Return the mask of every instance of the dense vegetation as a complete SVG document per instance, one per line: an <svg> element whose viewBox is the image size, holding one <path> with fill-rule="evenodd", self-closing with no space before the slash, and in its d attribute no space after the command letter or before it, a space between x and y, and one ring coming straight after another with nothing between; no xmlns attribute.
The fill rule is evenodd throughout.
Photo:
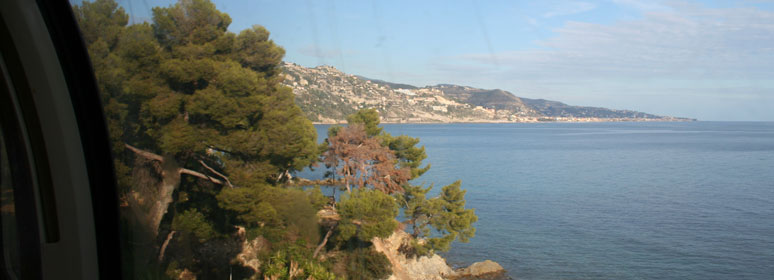
<svg viewBox="0 0 774 280"><path fill-rule="evenodd" d="M464 242L473 235L474 210L465 209L464 192L458 182L444 188L437 198L425 198L430 189L411 185L409 180L422 175L430 166L421 164L427 156L418 139L407 136L393 136L382 131L376 110L362 110L350 115L348 127L333 127L323 145L316 144L316 130L294 102L292 90L281 85L280 64L285 51L269 39L269 31L258 25L236 34L226 31L232 19L207 0L183 0L171 6L153 8L153 22L128 25L128 15L112 0L98 0L73 6L91 57L104 103L114 154L122 210L124 262L133 269L124 271L126 278L178 278L190 274L201 278L332 279L341 278L360 279L383 278L391 273L389 261L369 244L373 237L388 237L398 226L399 207L403 209L417 239L409 250L418 255L447 250L454 239ZM330 202L318 187L304 189L287 185L293 172L322 161L343 179L347 193L337 202ZM323 224L317 216L320 211L334 212L338 218ZM254 248L249 264L243 258L248 247Z"/></svg>

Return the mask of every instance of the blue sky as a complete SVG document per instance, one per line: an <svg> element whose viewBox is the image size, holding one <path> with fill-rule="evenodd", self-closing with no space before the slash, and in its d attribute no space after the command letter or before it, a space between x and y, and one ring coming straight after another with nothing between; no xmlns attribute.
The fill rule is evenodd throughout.
<svg viewBox="0 0 774 280"><path fill-rule="evenodd" d="M232 17L231 31L238 32L255 24L264 25L272 34L271 38L286 49L286 61L311 67L323 64L332 65L347 73L420 86L446 83L507 90L521 97L550 99L572 104L636 110L650 113L697 118L701 120L755 120L774 121L774 1L655 1L636 0L566 1L313 1L213 0L217 7ZM117 0L138 22L149 19L148 7L169 5L172 1Z"/></svg>

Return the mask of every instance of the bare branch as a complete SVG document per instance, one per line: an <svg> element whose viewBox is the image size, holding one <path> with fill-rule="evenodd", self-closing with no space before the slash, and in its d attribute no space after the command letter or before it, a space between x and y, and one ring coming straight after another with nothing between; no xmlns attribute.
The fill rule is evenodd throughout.
<svg viewBox="0 0 774 280"><path fill-rule="evenodd" d="M180 174L186 174L194 176L203 179L209 180L214 183L222 185L224 184L223 182L217 179L202 173L192 170L184 168L180 168L179 171Z"/></svg>
<svg viewBox="0 0 774 280"><path fill-rule="evenodd" d="M227 185L232 188L234 187L231 183L229 179L224 175L218 172L212 168L210 167L201 160L199 160L199 162L200 164L211 172L219 176L224 179Z"/></svg>
<svg viewBox="0 0 774 280"><path fill-rule="evenodd" d="M138 155L146 158L149 159L163 162L164 160L162 156L134 147L128 144L125 144L125 147L132 151Z"/></svg>
<svg viewBox="0 0 774 280"><path fill-rule="evenodd" d="M163 242L158 258L158 260L160 263L163 259L165 252L165 251L171 240L176 232L177 231L171 231L167 236L166 240Z"/></svg>
<svg viewBox="0 0 774 280"><path fill-rule="evenodd" d="M323 239L322 242L318 245L313 254L313 258L316 258L322 248L326 245L328 240L332 233L335 227L336 226L331 226L326 234Z"/></svg>
<svg viewBox="0 0 774 280"><path fill-rule="evenodd" d="M136 154L145 158L162 162L164 162L164 158L161 156L135 147L128 144L124 144L126 148L132 151ZM205 179L217 184L224 185L222 181L202 173L192 170L184 168L179 168L178 171L181 174L186 174L194 176L203 179ZM201 161L200 162L204 167L216 174L224 178L229 186L233 187L226 177L212 169Z"/></svg>

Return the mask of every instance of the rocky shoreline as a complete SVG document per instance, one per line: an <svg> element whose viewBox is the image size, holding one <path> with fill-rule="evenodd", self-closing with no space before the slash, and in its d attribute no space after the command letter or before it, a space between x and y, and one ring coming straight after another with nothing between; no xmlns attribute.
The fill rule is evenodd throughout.
<svg viewBox="0 0 774 280"><path fill-rule="evenodd" d="M409 257L399 251L400 248L409 244L413 237L402 230L396 230L392 235L387 238L374 238L372 241L375 250L385 254L392 265L393 274L387 280L416 280L423 279L434 280L451 279L455 280L476 279L512 279L506 275L506 271L496 262L489 260L474 263L467 267L455 270L448 265L445 259L436 254L431 256L413 257Z"/></svg>
<svg viewBox="0 0 774 280"><path fill-rule="evenodd" d="M391 264L392 274L386 280L473 280L480 279L503 280L511 280L504 268L492 260L486 260L474 263L465 268L453 269L448 264L444 258L436 254L430 256L410 257L400 252L400 248L409 244L414 238L403 230L399 229L387 238L375 238L371 241L375 250L384 254ZM266 239L260 236L251 240L245 238L245 229L240 227L237 234L243 241L241 250L236 259L240 264L258 273L262 264L258 257L267 251L271 245ZM184 277L185 271L180 275L179 279L196 279L196 276Z"/></svg>

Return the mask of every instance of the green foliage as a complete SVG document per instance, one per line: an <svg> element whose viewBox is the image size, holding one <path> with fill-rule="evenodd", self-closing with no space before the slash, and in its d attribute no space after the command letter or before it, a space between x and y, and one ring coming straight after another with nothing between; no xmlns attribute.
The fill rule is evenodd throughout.
<svg viewBox="0 0 774 280"><path fill-rule="evenodd" d="M339 279L335 274L329 271L326 267L319 263L315 262L308 262L304 265L304 269L309 278L315 280L334 280Z"/></svg>
<svg viewBox="0 0 774 280"><path fill-rule="evenodd" d="M319 238L319 233L317 221L316 211L310 202L306 193L301 190L291 189L276 189L280 191L271 192L274 194L268 197L269 201L277 211L281 219L289 234L288 238L295 240L296 238L310 244L314 244L318 242Z"/></svg>
<svg viewBox="0 0 774 280"><path fill-rule="evenodd" d="M307 189L306 192L308 196L310 202L314 209L319 211L321 209L330 202L330 199L324 195L323 194L319 185L313 188Z"/></svg>
<svg viewBox="0 0 774 280"><path fill-rule="evenodd" d="M166 276L170 279L176 279L181 274L183 270L179 268L179 263L174 260L169 263L165 272L165 276Z"/></svg>
<svg viewBox="0 0 774 280"><path fill-rule="evenodd" d="M289 87L280 87L275 94L269 97L265 103L266 108L286 108L282 110L273 109L265 111L257 124L263 128L259 134L259 139L263 144L261 155L265 158L270 158L272 165L280 167L284 170L299 170L317 161L319 154L319 149L316 142L316 131L293 101L293 94Z"/></svg>
<svg viewBox="0 0 774 280"><path fill-rule="evenodd" d="M387 237L394 231L398 224L395 219L398 214L398 207L394 199L390 196L378 190L354 190L351 194L342 196L341 200L338 205L338 209L341 220L338 227L338 239L342 242L354 237L362 241L368 242L375 237Z"/></svg>
<svg viewBox="0 0 774 280"><path fill-rule="evenodd" d="M232 20L207 0L183 0L169 7L157 7L153 9L153 22L126 26L128 16L114 1L100 0L93 3L87 2L74 6L76 17L83 29L106 106L111 138L116 144L113 151L117 154L124 152L123 142L157 153L173 155L176 161L203 160L225 174L239 173L242 168L260 168L260 172L249 172L265 182L274 182L279 174L299 170L315 161L319 152L314 128L294 102L294 96L289 88L280 85L279 67L284 51L269 39L269 32L263 27L255 26L236 35L226 30ZM198 166L199 171L206 174L206 170ZM212 155L212 150L221 152Z"/></svg>
<svg viewBox="0 0 774 280"><path fill-rule="evenodd" d="M316 214L316 210L310 201L310 197L303 190L287 189L263 185L265 186L230 188L223 188L217 197L220 207L236 212L238 219L249 227L259 227L280 228L284 233L288 234L293 238L300 238L309 243L316 243L319 237ZM289 236L279 236L270 229L266 230L277 238Z"/></svg>
<svg viewBox="0 0 774 280"><path fill-rule="evenodd" d="M162 220L161 228L170 228L194 237L199 242L172 241L167 254L180 256L185 252L211 252L218 236L231 236L235 225L245 226L250 234L262 233L279 240L300 240L312 244L320 238L315 212L321 204L319 196L301 191L274 187L284 175L304 168L317 160L320 150L316 142L316 130L294 102L294 95L290 89L281 85L280 64L285 51L269 39L270 34L265 28L256 25L237 34L227 31L232 19L208 0L180 0L169 7L153 7L153 22L128 25L128 15L114 0L97 0L92 2L85 1L72 8L81 27L93 64L105 111L114 153L121 194L128 197L138 188L153 189L157 186L141 186L132 176L141 168L151 177L173 172L182 167L221 180L226 176L234 186L222 186L184 173L176 190L179 200L170 204L169 217ZM192 259L171 270L186 268L205 274L223 268L208 268L207 253L186 255ZM162 156L163 163L155 162L136 164L137 155L127 150L125 144ZM228 261L230 252L217 257ZM148 202L157 197L141 197ZM142 182L159 182L152 178Z"/></svg>
<svg viewBox="0 0 774 280"><path fill-rule="evenodd" d="M328 137L332 137L337 135L338 133L342 128L341 126L337 125L331 125L328 129L327 133ZM327 139L326 140L327 142Z"/></svg>
<svg viewBox="0 0 774 280"><path fill-rule="evenodd" d="M200 243L213 238L217 235L212 226L206 219L206 217L195 209L189 209L181 213L177 214L172 221L172 229L180 232L192 234L198 238Z"/></svg>
<svg viewBox="0 0 774 280"><path fill-rule="evenodd" d="M263 260L263 264L261 269L265 279L304 279L327 280L333 280L338 279L333 273L329 272L328 268L322 263L312 257L309 249L300 242L292 243L285 242L279 244L274 253Z"/></svg>
<svg viewBox="0 0 774 280"><path fill-rule="evenodd" d="M227 245L236 225L246 226L248 238L263 235L271 241L274 250L264 263L264 276L321 279L335 279L324 264L311 258L310 244L317 244L320 238L316 212L329 201L318 188L306 191L276 187L287 174L313 164L324 150L316 142L316 130L295 103L295 97L290 89L281 85L280 64L285 51L272 41L267 29L256 25L235 35L227 30L232 19L207 0L181 0L171 6L153 8L153 22L127 26L128 14L112 0L97 0L73 6L76 19L80 24L91 57L106 113L121 193L128 196L138 182L131 177L138 168L155 168L158 173L182 167L222 180L224 174L234 186L223 186L184 174L177 189L178 199L170 208L171 217L165 218L162 227L181 232L184 237L172 239L167 254L176 260L160 270L175 274L185 269L206 275L218 275L226 265L215 264L211 259L230 260L236 253ZM398 201L420 230L418 236L427 237L426 250L445 250L453 240L466 241L476 232L471 225L476 219L473 210L465 209L464 193L457 183L444 187L439 198L426 199L427 188L408 186ZM355 112L347 118L351 127L361 126L371 153L368 161L380 178L395 178L395 182L372 181L366 184L394 184L381 189L401 190L406 181L422 175L431 165L421 166L427 156L424 147L417 147L419 139L406 136L394 137L382 131L378 110L368 109ZM363 189L344 196L337 207L341 218L336 234L338 241L369 242L373 237L388 237L397 227L398 204L395 199L380 191ZM379 279L391 274L389 263L384 255L367 248L358 248L347 259L347 272L352 279ZM164 163L136 165L135 155L127 151L124 143L163 156ZM334 125L329 131L329 138L345 132L343 128ZM432 226L442 236L432 238L427 226ZM349 114L352 109L343 107L339 114Z"/></svg>
<svg viewBox="0 0 774 280"><path fill-rule="evenodd" d="M385 132L380 135L382 139L382 144L394 152L396 157L398 158L400 167L406 167L411 169L411 179L414 179L420 176L429 170L432 165L428 164L424 167L420 167L423 160L427 158L424 146L416 147L420 140L406 135L402 135L395 137Z"/></svg>
<svg viewBox="0 0 774 280"><path fill-rule="evenodd" d="M266 201L266 195L268 186L257 186L253 187L223 188L217 197L219 206L225 209L235 211L238 217L243 223L249 227L254 227L258 226L271 225L275 226L280 224L280 219L276 210L270 203Z"/></svg>
<svg viewBox="0 0 774 280"><path fill-rule="evenodd" d="M181 155L187 152L198 150L204 150L206 146L202 141L204 135L197 132L197 128L191 125L187 122L181 116L164 125L161 129L160 136L158 140L158 144L161 149L171 154Z"/></svg>
<svg viewBox="0 0 774 280"><path fill-rule="evenodd" d="M153 13L154 32L160 43L170 48L175 46L191 44L202 44L211 42L224 34L227 28L231 24L231 19L228 15L217 10L214 4L206 0L183 0L167 8L155 7L152 9Z"/></svg>
<svg viewBox="0 0 774 280"><path fill-rule="evenodd" d="M449 251L452 241L467 242L475 235L475 228L471 225L478 220L474 209L466 209L464 196L466 191L462 190L460 180L443 187L439 196L427 199L426 195L432 187L424 188L420 186L407 186L404 193L396 198L404 209L404 213L408 223L413 225L413 237L425 238L425 242L415 242L411 244L415 254L420 255L430 254L434 251Z"/></svg>
<svg viewBox="0 0 774 280"><path fill-rule="evenodd" d="M404 209L404 215L414 227L414 237L420 236L420 234L425 236L429 234L429 229L421 225L428 223L427 219L432 216L434 211L433 206L430 201L426 197L426 195L433 187L424 188L420 186L409 185L404 187L404 193L396 195L396 200L400 207Z"/></svg>
<svg viewBox="0 0 774 280"><path fill-rule="evenodd" d="M236 48L234 58L246 67L259 72L268 74L266 76L276 76L279 72L279 65L285 53L282 48L277 48L273 42L269 39L269 32L263 27L255 24L252 28L241 31L236 38L235 47Z"/></svg>
<svg viewBox="0 0 774 280"><path fill-rule="evenodd" d="M437 212L433 216L430 220L430 224L437 230L446 236L439 238L430 238L429 240L434 249L447 252L452 241L467 242L475 235L475 228L471 225L478 220L474 209L465 209L465 201L464 196L466 191L461 189L461 183L459 180L442 188L441 195L432 201Z"/></svg>
<svg viewBox="0 0 774 280"><path fill-rule="evenodd" d="M404 183L399 193L395 196L397 204L403 209L407 222L413 226L413 236L424 240L414 240L409 250L411 254L424 255L439 251L448 251L453 241L467 242L475 233L475 229L472 225L477 219L473 209L465 209L464 191L460 187L461 183L458 181L450 185L443 187L440 196L427 199L427 194L433 186L425 188ZM385 132L379 126L379 115L375 109L359 110L348 117L349 128L330 127L326 141L331 148L324 154L326 165L333 167L343 164L344 168L348 167L348 160L353 159L359 163L357 149L349 148L348 144L362 147L366 141L360 140L349 130L353 127L363 126L368 139L379 138L381 146L388 148L397 160L398 167L410 170L410 179L415 179L429 170L430 164L422 167L422 162L427 156L424 146L418 147L419 139L404 135L395 137ZM354 223L363 217L350 218L341 213L368 213L375 206L370 203L359 204L348 201L344 198L340 204L339 211L342 216L342 221L338 227L338 240L346 240L355 236L361 240L366 241L375 236L364 230L367 223ZM354 165L350 170L365 170ZM356 172L343 172L343 177ZM365 160L374 165L380 162ZM373 213L365 216L377 216L381 214ZM366 200L358 197L355 201ZM329 157L333 153L338 157ZM389 232L380 231L380 233L389 234ZM376 150L372 146L368 150Z"/></svg>
<svg viewBox="0 0 774 280"><path fill-rule="evenodd" d="M283 278L287 278L289 273L289 269L287 263L287 254L282 251L277 251L274 255L269 258L268 261L264 262L261 269L265 277L270 278L276 279Z"/></svg>
<svg viewBox="0 0 774 280"><path fill-rule="evenodd" d="M378 111L375 109L361 109L355 113L347 116L348 125L362 124L365 128L366 133L369 137L373 137L378 135L382 132L382 128L379 126L380 122L380 117Z"/></svg>
<svg viewBox="0 0 774 280"><path fill-rule="evenodd" d="M79 24L83 37L87 44L93 44L94 42L101 41L107 44L107 47L113 47L117 42L123 28L128 22L128 16L123 9L115 2L111 0L97 0L93 2L82 2L81 6L75 5L73 7L74 14Z"/></svg>
<svg viewBox="0 0 774 280"><path fill-rule="evenodd" d="M348 279L384 279L392 274L392 269L391 264L387 258L383 253L378 252L371 248L357 248L348 256L346 268Z"/></svg>

